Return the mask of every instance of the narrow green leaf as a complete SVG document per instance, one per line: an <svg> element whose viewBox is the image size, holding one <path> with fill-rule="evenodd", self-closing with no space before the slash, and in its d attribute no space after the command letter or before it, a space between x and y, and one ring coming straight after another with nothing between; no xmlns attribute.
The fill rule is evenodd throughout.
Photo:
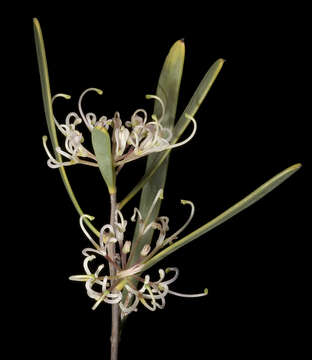
<svg viewBox="0 0 312 360"><path fill-rule="evenodd" d="M111 146L110 135L104 127L95 127L92 131L92 143L101 174L105 181L108 188L110 194L116 193L116 186L115 171L113 165L111 150Z"/></svg>
<svg viewBox="0 0 312 360"><path fill-rule="evenodd" d="M224 59L218 59L209 69L200 83L194 94L188 104L184 111L180 117L174 129L174 143L178 140L185 130L190 123L190 119L185 116L187 114L194 117L199 108L212 86L218 75L221 70L224 63Z"/></svg>
<svg viewBox="0 0 312 360"><path fill-rule="evenodd" d="M162 121L163 126L173 129L176 113L180 86L183 70L185 51L185 45L183 41L179 40L174 43L169 52L165 60L159 79L156 95L163 100L165 108L164 118ZM164 188L166 180L169 158L168 156L150 178L143 188L141 196L139 209L144 219L149 210L158 191ZM153 234L153 228L140 239L139 243L135 243L138 238L139 227L137 223L134 235L134 243L130 257L129 264L136 262L144 245L151 242ZM147 157L146 173L149 173L158 154L152 154ZM160 202L159 200L149 218L149 222L152 222L158 215L160 207ZM159 119L162 114L162 109L158 101L155 101L154 113Z"/></svg>
<svg viewBox="0 0 312 360"><path fill-rule="evenodd" d="M51 95L47 63L44 43L41 28L38 20L35 17L33 20L35 41L39 70L40 75L41 85L44 107L45 114L49 133L53 147L53 150L58 161L61 158L60 154L55 151L55 148L58 147L58 143L54 121L53 116Z"/></svg>
<svg viewBox="0 0 312 360"><path fill-rule="evenodd" d="M218 75L224 63L224 59L218 59L209 69L199 85L187 106L175 126L173 133L173 138L171 142L172 144L176 143L187 127L190 123L190 119L184 115L187 114L194 117L201 104L205 98L211 87ZM153 162L150 166L148 171L144 175L138 183L123 200L119 203L119 208L121 208L130 200L141 190L144 185L148 183L150 179L155 173L165 160L171 151L169 150L156 154L154 154Z"/></svg>
<svg viewBox="0 0 312 360"><path fill-rule="evenodd" d="M44 107L48 130L52 144L52 145L56 160L62 162L62 156L54 150L58 147L58 143L55 125L53 116L51 95L49 79L47 62L43 38L41 28L38 20L35 18L33 19L34 31L34 35L39 69ZM80 216L84 214L84 213L79 205L75 196L73 192L66 173L64 167L60 167L59 169L65 187L77 211ZM84 220L88 227L99 237L99 231L93 226L89 220L85 218Z"/></svg>
<svg viewBox="0 0 312 360"><path fill-rule="evenodd" d="M296 164L281 172L259 187L254 191L246 197L228 209L212 220L208 222L204 225L160 252L145 263L144 269L141 271L145 271L163 259L183 246L187 244L228 220L232 217L250 206L270 192L278 186L297 171L301 168L301 164Z"/></svg>

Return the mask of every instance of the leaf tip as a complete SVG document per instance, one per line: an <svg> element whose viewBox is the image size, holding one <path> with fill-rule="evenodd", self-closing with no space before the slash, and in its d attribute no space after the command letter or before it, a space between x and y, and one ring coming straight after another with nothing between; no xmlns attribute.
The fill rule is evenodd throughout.
<svg viewBox="0 0 312 360"><path fill-rule="evenodd" d="M96 125L95 128L95 129L100 131L104 133L104 134L109 136L108 132L105 127L104 127L100 125Z"/></svg>
<svg viewBox="0 0 312 360"><path fill-rule="evenodd" d="M288 168L288 171L292 173L294 173L299 170L302 166L302 165L301 163L297 163L293 165Z"/></svg>

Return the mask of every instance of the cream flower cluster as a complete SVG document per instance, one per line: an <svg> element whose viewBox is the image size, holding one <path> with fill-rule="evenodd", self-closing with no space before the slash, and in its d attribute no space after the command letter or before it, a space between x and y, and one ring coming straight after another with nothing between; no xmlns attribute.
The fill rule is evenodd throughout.
<svg viewBox="0 0 312 360"><path fill-rule="evenodd" d="M98 166L95 155L90 151L85 148L83 135L76 127L83 122L91 132L95 126L101 126L106 128L107 130L112 129L111 137L113 158L114 166L119 166L155 152L159 152L180 146L188 142L195 135L197 127L195 119L190 116L186 115L193 123L193 130L190 136L186 139L175 144L171 144L172 134L172 130L164 126L163 123L165 112L165 107L163 102L159 97L152 95L147 95L146 98L158 101L162 109L162 113L159 119L154 115L151 116L152 121L148 121L148 117L147 112L143 109L136 110L131 117L130 121L123 123L118 112L114 114L113 118L109 119L104 115L97 120L95 113L84 113L82 106L82 101L86 93L93 91L102 94L101 90L94 88L89 88L82 93L79 99L78 104L79 114L75 112L71 112L66 116L64 124L60 124L54 116L55 126L65 138L65 150L58 147L54 150L66 159L65 161L59 161L52 155L47 146L47 137L43 137L43 144L48 157L48 166L52 168L57 168L77 164L83 164L91 166ZM64 94L57 94L52 99L52 105L56 98L62 97L68 99L71 97Z"/></svg>
<svg viewBox="0 0 312 360"><path fill-rule="evenodd" d="M191 208L190 216L182 227L170 236L167 236L169 217L161 216L152 221L148 221L157 202L162 196L162 189L157 194L145 219L143 219L139 210L135 208L131 221L139 223L139 230L138 235L133 244L124 238L127 226L127 222L120 211L116 209L114 226L107 224L102 227L99 238L99 242L96 242L87 231L83 222L84 218L93 219L93 217L84 214L80 219L80 225L83 231L94 247L82 250L85 257L83 265L86 274L70 276L70 280L80 281L85 282L85 286L89 297L96 301L91 309L96 309L99 304L103 302L110 304L119 304L121 312L121 318L137 310L139 303L143 304L147 309L153 311L164 308L167 294L171 294L184 297L197 297L207 295L207 288L203 293L190 295L179 293L171 290L169 286L177 279L179 272L177 268L159 269L159 279L156 281L151 281L150 276L146 274L143 279L141 276L146 260L150 259L161 249L176 239L189 223L194 215L194 205L189 201L182 201L183 204L188 204ZM149 229L154 229L158 231L158 236L155 242L153 251L150 245L146 245L142 248L138 262L130 266L129 261L131 250ZM112 276L103 273L105 265L103 263L96 266L91 271L91 264L103 260L103 258L116 269L116 275ZM114 244L115 249L113 259L109 254L108 247ZM173 277L169 279L165 279L166 273L173 273ZM123 301L122 293L125 288L127 295Z"/></svg>

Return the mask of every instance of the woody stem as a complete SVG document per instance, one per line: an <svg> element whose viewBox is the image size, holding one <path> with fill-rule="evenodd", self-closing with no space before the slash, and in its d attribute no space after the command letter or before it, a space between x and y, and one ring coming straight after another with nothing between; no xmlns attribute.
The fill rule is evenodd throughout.
<svg viewBox="0 0 312 360"><path fill-rule="evenodd" d="M112 304L112 319L111 342L111 360L118 360L118 354L119 332L120 312L119 308L119 304ZM111 205L110 224L115 231L115 221L116 205L117 207L116 200L116 193L110 195ZM115 243L110 243L108 249L108 253L114 262L115 256ZM115 267L110 264L110 276L116 276L116 271ZM114 283L111 284L114 286Z"/></svg>

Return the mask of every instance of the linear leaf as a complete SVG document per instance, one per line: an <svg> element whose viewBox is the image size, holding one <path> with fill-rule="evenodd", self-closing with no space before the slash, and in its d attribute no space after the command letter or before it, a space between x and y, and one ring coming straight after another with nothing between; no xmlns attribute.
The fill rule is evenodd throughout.
<svg viewBox="0 0 312 360"><path fill-rule="evenodd" d="M156 94L159 98L163 100L165 108L165 113L162 122L162 126L173 129L174 124L183 69L185 53L185 48L184 41L180 40L174 43L169 52L165 60L159 79ZM145 218L159 189L163 189L165 185L169 160L169 156L162 163L150 178L143 188L141 196L139 209L144 219ZM138 236L139 230L139 224L137 224L134 235L134 241L130 257L129 264L136 262L144 245L151 242L153 234L153 229L147 232L140 240ZM147 157L146 173L150 172L156 158L159 154L152 154ZM160 207L160 201L158 201L153 210L149 218L149 222L152 222L158 215ZM162 109L158 101L155 102L154 113L159 120L162 114ZM139 243L135 242L139 239Z"/></svg>
<svg viewBox="0 0 312 360"><path fill-rule="evenodd" d="M100 171L105 181L108 188L110 194L116 193L116 185L115 172L113 168L113 164L111 150L111 145L110 136L106 129L102 127L95 127L92 131L91 136L92 134L92 143Z"/></svg>
<svg viewBox="0 0 312 360"><path fill-rule="evenodd" d="M185 116L187 114L194 117L200 106L218 75L224 63L224 59L218 59L209 69L200 83L195 92L174 128L173 135L172 144L176 143L187 127L189 125L190 119ZM171 150L167 150L157 154L155 154L153 162L149 169L149 172L145 172L144 176L141 179L138 183L122 201L120 202L119 207L120 209L140 191L145 184L147 184L150 179L155 173L165 160L169 154Z"/></svg>
<svg viewBox="0 0 312 360"><path fill-rule="evenodd" d="M46 118L48 130L52 144L56 160L62 162L62 156L54 150L58 147L58 143L55 125L53 116L52 105L52 100L51 95L47 61L46 56L44 42L40 25L39 21L35 17L33 20L34 30L34 34L36 49L38 63L41 83L42 94L44 106L44 110ZM64 167L60 167L59 169L65 187L79 215L83 215L84 213L79 205L75 196L73 192L66 173ZM98 237L99 233L95 227L91 223L88 219L83 219L89 227Z"/></svg>
<svg viewBox="0 0 312 360"><path fill-rule="evenodd" d="M246 197L228 209L212 220L208 222L204 225L183 238L167 248L163 250L146 262L142 272L148 269L163 259L183 246L187 244L228 220L232 217L250 206L263 197L278 186L297 171L301 168L301 164L296 164L281 172L259 187L254 191Z"/></svg>

